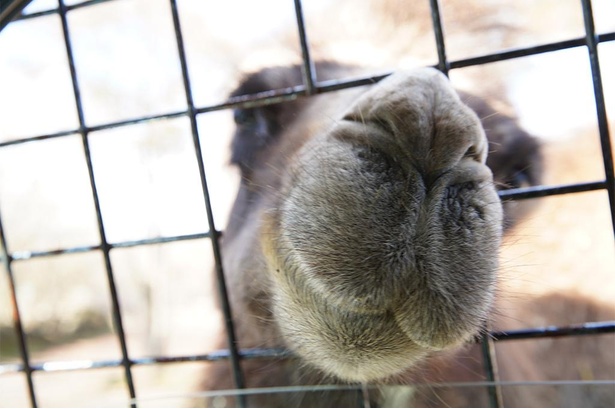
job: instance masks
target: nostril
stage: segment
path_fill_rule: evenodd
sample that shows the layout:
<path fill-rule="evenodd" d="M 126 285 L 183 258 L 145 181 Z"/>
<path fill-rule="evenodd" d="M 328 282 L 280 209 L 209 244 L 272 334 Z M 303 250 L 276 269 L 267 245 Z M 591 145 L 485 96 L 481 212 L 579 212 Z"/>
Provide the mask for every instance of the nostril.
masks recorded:
<path fill-rule="evenodd" d="M 488 145 L 486 139 L 476 139 L 471 142 L 469 147 L 466 150 L 464 154 L 464 158 L 468 158 L 480 164 L 485 164 L 487 158 L 488 150 L 487 152 Z"/>
<path fill-rule="evenodd" d="M 480 155 L 475 145 L 471 145 L 465 152 L 463 156 L 465 158 L 469 158 L 478 162 L 480 162 Z"/>

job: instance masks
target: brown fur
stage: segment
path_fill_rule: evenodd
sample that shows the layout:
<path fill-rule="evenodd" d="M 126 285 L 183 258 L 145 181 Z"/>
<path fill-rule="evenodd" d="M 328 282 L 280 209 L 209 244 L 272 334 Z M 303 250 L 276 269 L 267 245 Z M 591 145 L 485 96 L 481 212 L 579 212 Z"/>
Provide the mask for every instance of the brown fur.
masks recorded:
<path fill-rule="evenodd" d="M 506 204 L 503 211 L 495 187 L 532 185 L 540 181 L 541 159 L 539 145 L 510 117 L 498 114 L 482 99 L 463 93 L 460 99 L 442 75 L 431 69 L 396 73 L 375 86 L 323 95 L 268 107 L 235 111 L 237 125 L 231 160 L 241 168 L 242 182 L 223 241 L 224 264 L 240 348 L 286 347 L 298 356 L 296 360 L 276 361 L 259 360 L 243 362 L 247 387 L 363 382 L 390 383 L 464 381 L 483 380 L 477 346 L 461 346 L 478 334 L 489 318 L 494 297 L 499 243 L 503 228 L 512 226 L 526 209 Z M 380 388 L 369 397 L 378 405 L 485 405 L 486 394 L 472 390 Z M 248 398 L 250 406 L 356 406 L 362 397 L 358 392 L 331 391 L 327 392 L 259 395 Z M 246 78 L 233 95 L 242 95 L 300 84 L 298 67 L 265 69 Z M 203 388 L 209 390 L 233 388 L 228 365 L 214 364 L 208 372 Z M 353 68 L 323 62 L 317 67 L 332 78 Z M 510 401 L 520 405 L 533 403 L 505 391 Z M 531 360 L 537 352 L 529 350 L 523 356 Z"/>

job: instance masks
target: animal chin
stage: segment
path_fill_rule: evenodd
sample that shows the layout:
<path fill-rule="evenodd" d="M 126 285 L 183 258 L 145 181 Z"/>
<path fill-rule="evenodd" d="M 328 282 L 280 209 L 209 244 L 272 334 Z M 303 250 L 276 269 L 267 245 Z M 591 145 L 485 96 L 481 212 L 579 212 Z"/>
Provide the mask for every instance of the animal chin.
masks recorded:
<path fill-rule="evenodd" d="M 286 293 L 284 303 L 279 297 L 275 306 L 278 325 L 289 347 L 307 363 L 318 368 L 325 373 L 350 382 L 367 382 L 382 379 L 398 373 L 414 365 L 429 353 L 429 349 L 420 346 L 407 337 L 397 324 L 391 313 L 369 315 L 337 310 L 321 300 L 317 306 L 309 307 L 302 300 L 296 299 L 290 303 Z"/>
<path fill-rule="evenodd" d="M 305 280 L 294 278 L 290 281 L 286 279 L 289 275 L 277 267 L 274 302 L 274 315 L 281 333 L 287 344 L 303 361 L 316 367 L 325 373 L 350 382 L 370 382 L 390 377 L 416 365 L 432 352 L 456 346 L 465 341 L 478 330 L 478 326 L 468 325 L 467 321 L 461 324 L 445 317 L 440 321 L 442 328 L 429 327 L 418 317 L 426 315 L 424 310 L 408 309 L 402 312 L 389 311 L 368 313 L 348 310 L 327 301 L 319 291 L 314 291 Z M 425 326 L 419 329 L 416 325 Z"/>
<path fill-rule="evenodd" d="M 373 382 L 385 379 L 415 367 L 434 351 L 447 348 L 436 348 L 415 342 L 408 333 L 400 329 L 400 333 L 396 335 L 395 339 L 377 340 L 379 334 L 374 334 L 374 338 L 381 343 L 370 343 L 364 344 L 358 339 L 356 343 L 339 340 L 329 341 L 328 345 L 323 341 L 316 350 L 308 351 L 298 350 L 299 355 L 306 361 L 317 367 L 326 373 L 348 382 Z M 463 339 L 447 347 L 451 348 L 457 346 Z"/>

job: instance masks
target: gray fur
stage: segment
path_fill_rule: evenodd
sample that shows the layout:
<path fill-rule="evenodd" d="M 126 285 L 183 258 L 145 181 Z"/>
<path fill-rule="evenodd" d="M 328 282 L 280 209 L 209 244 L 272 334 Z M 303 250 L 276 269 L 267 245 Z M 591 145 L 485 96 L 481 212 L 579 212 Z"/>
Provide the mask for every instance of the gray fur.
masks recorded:
<path fill-rule="evenodd" d="M 321 383 L 379 382 L 424 366 L 429 358 L 461 347 L 482 330 L 490 314 L 494 298 L 499 247 L 503 228 L 503 211 L 490 168 L 486 164 L 489 145 L 477 113 L 464 104 L 445 77 L 433 68 L 395 73 L 374 86 L 354 89 L 236 113 L 237 129 L 233 145 L 233 161 L 242 171 L 241 185 L 223 241 L 223 259 L 240 348 L 281 347 L 290 349 L 300 360 L 287 362 L 245 361 L 243 365 L 249 387 Z M 250 397 L 249 404 L 257 406 L 356 406 L 357 396 L 346 392 L 329 392 L 316 396 L 305 393 Z M 267 69 L 247 77 L 233 96 L 293 86 L 302 79 L 297 67 Z M 207 373 L 204 389 L 231 388 L 228 366 L 216 366 Z M 319 62 L 316 66 L 328 75 L 352 72 L 352 67 Z M 506 179 L 507 168 L 499 168 L 498 179 Z M 384 392 L 381 400 L 393 398 Z"/>

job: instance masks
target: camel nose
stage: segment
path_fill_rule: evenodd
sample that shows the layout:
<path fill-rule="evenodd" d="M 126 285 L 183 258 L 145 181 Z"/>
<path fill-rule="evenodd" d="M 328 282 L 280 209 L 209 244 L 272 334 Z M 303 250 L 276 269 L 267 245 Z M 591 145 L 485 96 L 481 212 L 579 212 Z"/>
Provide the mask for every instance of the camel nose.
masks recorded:
<path fill-rule="evenodd" d="M 405 163 L 416 169 L 428 179 L 432 179 L 466 161 L 471 161 L 485 164 L 487 153 L 487 141 L 479 119 L 473 111 L 463 103 L 444 75 L 431 67 L 407 71 L 400 71 L 384 79 L 371 90 L 360 97 L 343 118 L 371 129 L 358 134 L 358 143 L 364 143 L 386 153 L 400 163 Z"/>

